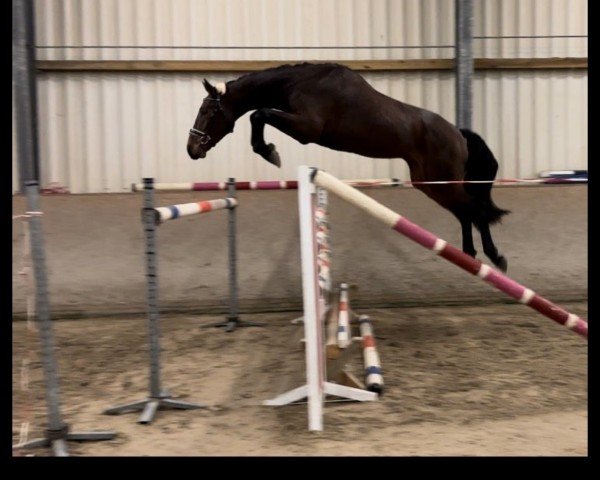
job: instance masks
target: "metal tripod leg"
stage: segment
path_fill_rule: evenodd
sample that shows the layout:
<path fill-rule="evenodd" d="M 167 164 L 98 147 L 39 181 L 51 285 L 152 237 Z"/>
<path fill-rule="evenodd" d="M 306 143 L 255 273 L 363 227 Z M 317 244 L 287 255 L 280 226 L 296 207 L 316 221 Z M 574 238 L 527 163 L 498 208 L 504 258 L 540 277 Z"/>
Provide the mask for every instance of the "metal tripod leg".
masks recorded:
<path fill-rule="evenodd" d="M 190 403 L 173 399 L 168 395 L 164 394 L 158 397 L 152 397 L 145 400 L 111 408 L 104 411 L 103 413 L 109 415 L 114 415 L 143 410 L 137 423 L 146 424 L 151 423 L 156 413 L 160 409 L 185 409 L 187 410 L 203 408 L 207 408 L 206 405 Z"/>
<path fill-rule="evenodd" d="M 44 447 L 52 449 L 54 456 L 61 457 L 69 456 L 67 446 L 67 441 L 97 441 L 110 440 L 116 437 L 116 432 L 108 431 L 82 432 L 68 432 L 68 425 L 58 431 L 53 431 L 47 430 L 45 438 L 35 439 L 22 444 L 14 445 L 12 449 L 21 449 L 40 448 Z"/>
<path fill-rule="evenodd" d="M 263 327 L 267 325 L 265 323 L 257 322 L 252 322 L 241 320 L 237 317 L 228 316 L 227 320 L 223 321 L 215 322 L 200 326 L 203 328 L 208 328 L 212 327 L 221 328 L 225 328 L 225 332 L 231 332 L 237 327 L 241 328 L 244 327 Z"/>

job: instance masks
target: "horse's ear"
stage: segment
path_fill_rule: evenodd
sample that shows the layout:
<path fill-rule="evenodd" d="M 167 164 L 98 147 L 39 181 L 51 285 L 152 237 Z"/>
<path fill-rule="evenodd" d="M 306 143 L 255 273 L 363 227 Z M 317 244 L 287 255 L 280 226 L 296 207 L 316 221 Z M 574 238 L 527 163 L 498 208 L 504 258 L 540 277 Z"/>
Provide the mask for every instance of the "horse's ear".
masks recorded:
<path fill-rule="evenodd" d="M 218 94 L 218 92 L 216 88 L 207 81 L 209 80 L 203 79 L 203 84 L 207 92 L 212 96 L 217 96 Z"/>

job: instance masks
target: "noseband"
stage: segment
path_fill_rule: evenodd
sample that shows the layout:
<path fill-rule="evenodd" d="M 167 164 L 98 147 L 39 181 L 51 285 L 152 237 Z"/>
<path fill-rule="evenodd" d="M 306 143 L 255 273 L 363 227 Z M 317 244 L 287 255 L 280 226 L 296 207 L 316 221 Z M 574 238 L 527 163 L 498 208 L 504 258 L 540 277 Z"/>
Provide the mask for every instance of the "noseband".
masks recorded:
<path fill-rule="evenodd" d="M 199 137 L 199 141 L 201 145 L 205 145 L 209 143 L 211 139 L 211 137 L 207 134 L 206 133 L 201 131 L 194 128 L 191 128 L 189 132 L 192 135 Z"/>
<path fill-rule="evenodd" d="M 199 137 L 199 141 L 201 145 L 207 145 L 211 140 L 211 136 L 206 133 L 202 131 L 195 128 L 191 128 L 189 132 L 189 134 Z M 205 100 L 215 101 L 218 102 L 218 107 L 216 111 L 219 111 L 223 109 L 221 109 L 220 98 L 206 98 Z M 214 115 L 214 110 L 213 113 Z"/>

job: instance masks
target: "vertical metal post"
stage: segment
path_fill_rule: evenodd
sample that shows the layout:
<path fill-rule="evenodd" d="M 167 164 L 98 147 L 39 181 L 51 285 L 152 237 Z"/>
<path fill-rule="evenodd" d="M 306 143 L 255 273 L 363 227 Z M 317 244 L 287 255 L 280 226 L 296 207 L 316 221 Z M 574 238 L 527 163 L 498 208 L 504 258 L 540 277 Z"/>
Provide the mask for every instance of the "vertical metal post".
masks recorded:
<path fill-rule="evenodd" d="M 190 403 L 173 399 L 169 393 L 160 389 L 160 336 L 158 298 L 158 280 L 155 213 L 154 204 L 154 178 L 144 178 L 144 206 L 142 212 L 142 218 L 146 244 L 145 251 L 146 266 L 148 317 L 149 342 L 150 346 L 150 364 L 149 385 L 150 395 L 146 400 L 138 401 L 106 409 L 103 414 L 113 415 L 142 410 L 138 423 L 147 424 L 151 423 L 159 409 L 163 408 L 190 410 L 204 407 L 204 405 Z"/>
<path fill-rule="evenodd" d="M 472 0 L 455 0 L 455 51 L 456 97 L 456 123 L 459 128 L 471 129 L 472 123 L 472 80 L 474 67 L 472 41 L 472 28 L 473 6 Z"/>
<path fill-rule="evenodd" d="M 34 9 L 33 0 L 13 0 L 13 76 L 14 104 L 17 126 L 17 137 L 19 157 L 19 180 L 21 193 L 25 191 L 25 182 L 31 180 L 40 181 L 37 127 L 37 115 L 34 34 Z"/>
<path fill-rule="evenodd" d="M 156 242 L 156 228 L 154 216 L 154 183 L 153 178 L 144 178 L 144 198 L 143 221 L 146 244 L 146 250 L 145 254 L 146 262 L 147 292 L 148 317 L 150 352 L 150 398 L 160 398 L 160 361 L 158 295 L 157 259 Z"/>
<path fill-rule="evenodd" d="M 230 310 L 228 318 L 229 322 L 238 322 L 238 302 L 237 279 L 237 267 L 236 244 L 236 208 L 234 207 L 228 209 L 228 249 L 229 277 L 230 301 Z M 232 198 L 236 198 L 236 193 L 235 178 L 228 178 L 228 197 Z"/>
<path fill-rule="evenodd" d="M 250 322 L 239 319 L 238 296 L 237 263 L 237 246 L 236 239 L 237 235 L 236 228 L 237 225 L 236 206 L 228 207 L 228 256 L 229 278 L 229 289 L 230 297 L 229 312 L 226 321 L 219 321 L 200 326 L 203 328 L 215 327 L 224 328 L 226 332 L 230 332 L 234 331 L 236 327 L 261 327 L 266 325 L 260 322 Z M 227 182 L 228 190 L 228 197 L 237 199 L 235 178 L 229 177 Z"/>
<path fill-rule="evenodd" d="M 67 441 L 87 441 L 110 440 L 116 436 L 116 432 L 108 431 L 70 433 L 68 425 L 62 421 L 60 412 L 58 370 L 57 364 L 54 354 L 54 344 L 52 326 L 49 307 L 49 298 L 46 272 L 42 225 L 40 215 L 39 193 L 38 182 L 30 179 L 24 183 L 27 203 L 27 213 L 31 216 L 29 220 L 31 257 L 34 271 L 36 298 L 35 302 L 42 354 L 42 363 L 44 375 L 48 422 L 45 438 L 35 439 L 13 448 L 51 447 L 55 456 L 68 456 Z"/>
<path fill-rule="evenodd" d="M 57 365 L 54 355 L 54 347 L 52 327 L 49 311 L 49 303 L 45 261 L 45 254 L 42 236 L 41 218 L 34 213 L 40 211 L 38 181 L 26 181 L 25 186 L 28 212 L 32 214 L 30 221 L 30 234 L 31 254 L 34 272 L 36 295 L 36 308 L 42 352 L 42 360 L 46 390 L 46 395 L 48 422 L 48 431 L 57 432 L 65 428 L 60 416 L 59 391 Z"/>

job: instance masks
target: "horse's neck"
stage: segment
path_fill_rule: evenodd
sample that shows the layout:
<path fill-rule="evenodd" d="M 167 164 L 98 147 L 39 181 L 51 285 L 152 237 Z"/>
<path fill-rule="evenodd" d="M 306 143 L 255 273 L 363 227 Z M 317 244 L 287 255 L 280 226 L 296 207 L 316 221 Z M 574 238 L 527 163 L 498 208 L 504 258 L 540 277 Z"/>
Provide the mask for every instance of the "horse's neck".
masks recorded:
<path fill-rule="evenodd" d="M 255 74 L 246 75 L 228 84 L 227 87 L 235 101 L 236 118 L 238 118 L 249 111 L 264 108 L 273 108 L 284 110 L 286 106 L 287 102 L 283 93 L 283 84 L 286 79 L 279 75 L 271 75 L 265 76 L 263 71 Z"/>

